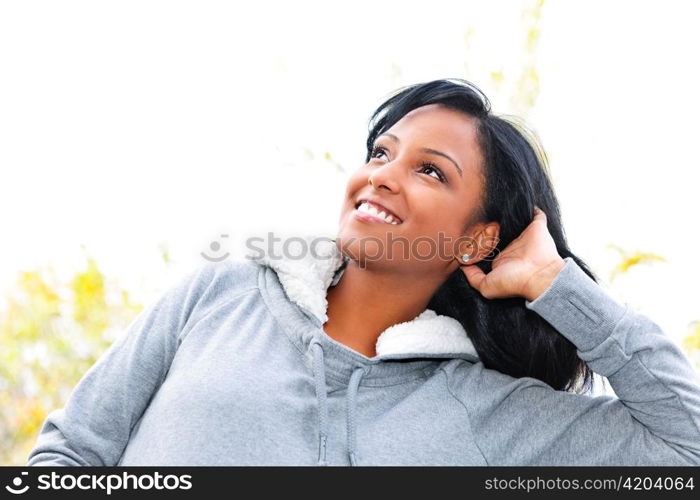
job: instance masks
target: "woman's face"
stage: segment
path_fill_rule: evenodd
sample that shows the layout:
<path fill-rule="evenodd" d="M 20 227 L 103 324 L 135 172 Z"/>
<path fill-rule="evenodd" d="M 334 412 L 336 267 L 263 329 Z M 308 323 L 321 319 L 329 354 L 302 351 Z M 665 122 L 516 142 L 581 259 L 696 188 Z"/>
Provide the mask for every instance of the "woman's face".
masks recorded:
<path fill-rule="evenodd" d="M 358 261 L 362 267 L 401 269 L 416 274 L 452 271 L 460 264 L 453 258 L 461 252 L 475 254 L 475 247 L 467 244 L 483 225 L 471 225 L 466 234 L 461 232 L 479 206 L 484 186 L 481 169 L 482 157 L 478 143 L 473 118 L 459 112 L 434 104 L 412 110 L 376 140 L 369 162 L 354 172 L 349 179 L 340 216 L 337 244 L 343 253 Z M 379 213 L 384 206 L 394 217 L 381 220 L 374 216 L 373 208 L 360 207 L 361 200 L 373 201 Z M 498 227 L 488 226 L 491 233 Z"/>

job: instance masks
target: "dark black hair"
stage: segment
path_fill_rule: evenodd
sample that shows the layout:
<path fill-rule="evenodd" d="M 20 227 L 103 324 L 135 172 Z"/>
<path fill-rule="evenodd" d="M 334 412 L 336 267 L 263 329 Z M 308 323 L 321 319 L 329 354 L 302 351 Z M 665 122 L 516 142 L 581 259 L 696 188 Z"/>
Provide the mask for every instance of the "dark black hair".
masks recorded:
<path fill-rule="evenodd" d="M 462 112 L 475 119 L 478 140 L 483 158 L 482 172 L 485 188 L 481 203 L 472 222 L 496 222 L 500 223 L 499 241 L 492 255 L 497 255 L 526 228 L 534 216 L 535 205 L 541 208 L 547 216 L 548 228 L 561 258 L 571 257 L 592 280 L 599 281 L 586 264 L 569 249 L 562 224 L 559 205 L 550 180 L 546 156 L 535 135 L 518 118 L 492 115 L 490 101 L 475 85 L 462 79 L 449 78 L 402 87 L 378 107 L 370 118 L 366 162 L 370 160 L 375 139 L 412 110 L 430 104 L 436 104 Z M 460 268 L 449 276 L 432 297 L 428 307 L 437 313 L 453 317 L 463 325 L 485 367 L 516 377 L 532 377 L 543 381 L 555 389 L 573 392 L 591 392 L 594 372 L 578 357 L 575 346 L 537 313 L 526 308 L 524 298 L 487 299 L 470 286 Z M 484 259 L 475 264 L 487 274 L 491 269 L 492 259 Z"/>

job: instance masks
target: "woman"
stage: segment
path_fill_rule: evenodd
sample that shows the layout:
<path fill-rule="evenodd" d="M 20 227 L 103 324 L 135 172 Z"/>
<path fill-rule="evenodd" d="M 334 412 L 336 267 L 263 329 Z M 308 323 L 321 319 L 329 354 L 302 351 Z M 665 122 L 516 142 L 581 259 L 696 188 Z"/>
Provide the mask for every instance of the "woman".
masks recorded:
<path fill-rule="evenodd" d="M 554 193 L 535 142 L 513 124 L 492 114 L 486 96 L 463 80 L 440 80 L 403 88 L 375 111 L 371 120 L 366 163 L 349 178 L 336 238 L 269 239 L 262 249 L 256 241 L 247 260 L 203 265 L 143 312 L 76 386 L 64 409 L 51 412 L 28 459 L 32 465 L 700 465 L 700 381 L 683 354 L 651 320 L 616 302 L 597 284 L 591 271 L 568 249 Z M 618 397 L 589 395 L 593 371 L 607 377 Z"/>

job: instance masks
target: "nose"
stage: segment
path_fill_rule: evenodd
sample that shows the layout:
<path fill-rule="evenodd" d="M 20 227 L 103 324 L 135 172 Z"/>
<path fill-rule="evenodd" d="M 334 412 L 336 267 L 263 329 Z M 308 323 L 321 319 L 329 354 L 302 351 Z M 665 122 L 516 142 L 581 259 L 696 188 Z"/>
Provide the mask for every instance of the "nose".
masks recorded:
<path fill-rule="evenodd" d="M 394 161 L 390 162 L 387 162 L 376 168 L 370 173 L 368 181 L 375 189 L 386 189 L 392 192 L 399 192 L 400 186 L 399 178 L 400 174 L 400 166 L 399 162 Z"/>

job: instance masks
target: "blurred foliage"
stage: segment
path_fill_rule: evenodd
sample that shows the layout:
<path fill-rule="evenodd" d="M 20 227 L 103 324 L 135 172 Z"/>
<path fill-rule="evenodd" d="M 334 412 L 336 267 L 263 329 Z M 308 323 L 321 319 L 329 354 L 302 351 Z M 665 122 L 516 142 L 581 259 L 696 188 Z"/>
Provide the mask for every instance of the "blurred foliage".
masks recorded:
<path fill-rule="evenodd" d="M 160 253 L 162 259 L 165 264 L 169 264 L 172 263 L 172 259 L 170 255 L 169 249 L 167 244 L 163 242 L 162 241 L 159 245 L 159 249 Z"/>
<path fill-rule="evenodd" d="M 641 264 L 648 264 L 656 262 L 667 262 L 667 258 L 651 252 L 644 252 L 637 250 L 632 251 L 626 250 L 614 244 L 610 243 L 606 247 L 614 250 L 619 253 L 619 259 L 617 263 L 610 273 L 610 282 L 620 275 L 629 272 L 630 269 Z M 681 346 L 696 369 L 700 371 L 700 321 L 692 321 L 688 326 L 688 330 L 681 342 Z M 666 332 L 668 335 L 672 332 Z"/>
<path fill-rule="evenodd" d="M 616 267 L 612 271 L 610 275 L 610 281 L 613 281 L 619 274 L 627 272 L 632 267 L 644 263 L 648 263 L 656 261 L 661 261 L 666 262 L 665 258 L 656 254 L 647 252 L 633 251 L 634 252 L 627 251 L 614 244 L 608 244 L 607 247 L 616 250 L 620 255 L 620 260 Z"/>
<path fill-rule="evenodd" d="M 685 337 L 683 338 L 681 346 L 688 355 L 691 362 L 698 371 L 700 371 L 700 321 L 693 321 L 688 326 L 688 331 Z"/>
<path fill-rule="evenodd" d="M 319 158 L 324 162 L 334 167 L 336 171 L 343 173 L 346 172 L 344 168 L 332 155 L 329 151 L 324 151 L 323 153 L 318 155 Z M 317 160 L 317 156 L 312 150 L 308 148 L 304 148 L 304 154 L 305 160 L 309 161 L 313 161 Z"/>
<path fill-rule="evenodd" d="M 686 350 L 691 352 L 696 351 L 700 354 L 700 321 L 693 321 L 689 326 L 689 331 L 688 335 L 684 338 L 683 342 L 683 346 Z"/>
<path fill-rule="evenodd" d="M 68 283 L 60 283 L 51 271 L 23 271 L 18 274 L 15 284 L 5 299 L 0 315 L 0 440 L 0 465 L 24 465 L 42 424 L 49 411 L 63 406 L 73 388 L 85 373 L 143 308 L 132 301 L 129 292 L 107 281 L 94 259 L 88 258 L 84 269 L 76 273 Z"/>
<path fill-rule="evenodd" d="M 537 61 L 537 49 L 540 39 L 540 23 L 544 4 L 544 0 L 534 0 L 532 6 L 523 12 L 523 18 L 527 27 L 526 37 L 524 51 L 521 59 L 523 63 L 517 82 L 517 91 L 513 93 L 511 100 L 511 107 L 514 114 L 524 118 L 535 105 L 540 93 L 540 80 L 536 65 Z"/>
<path fill-rule="evenodd" d="M 541 37 L 541 21 L 545 0 L 530 0 L 521 15 L 524 32 L 523 47 L 520 55 L 518 67 L 505 68 L 501 67 L 491 69 L 488 73 L 492 93 L 504 93 L 509 96 L 509 114 L 525 119 L 535 106 L 541 90 L 540 77 L 537 68 L 537 51 Z M 463 36 L 468 60 L 473 38 L 476 32 L 472 25 L 465 30 Z M 465 77 L 468 81 L 477 70 L 471 67 L 469 61 L 464 62 Z"/>

